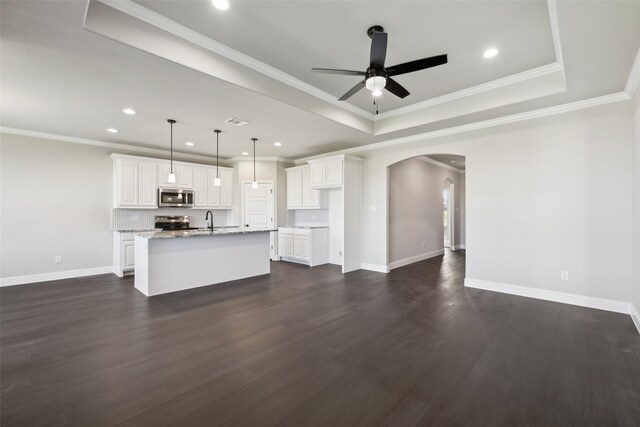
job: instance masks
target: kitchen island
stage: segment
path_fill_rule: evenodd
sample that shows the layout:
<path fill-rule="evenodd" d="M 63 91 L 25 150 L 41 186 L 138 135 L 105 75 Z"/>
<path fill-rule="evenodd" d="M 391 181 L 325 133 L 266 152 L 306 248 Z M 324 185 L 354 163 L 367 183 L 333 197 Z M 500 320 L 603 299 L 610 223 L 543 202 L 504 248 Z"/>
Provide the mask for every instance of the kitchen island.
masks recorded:
<path fill-rule="evenodd" d="M 236 229 L 219 229 L 214 231 L 206 230 L 170 231 L 139 233 L 135 235 L 135 288 L 147 296 L 151 296 L 225 282 L 270 273 L 270 230 L 243 231 Z"/>

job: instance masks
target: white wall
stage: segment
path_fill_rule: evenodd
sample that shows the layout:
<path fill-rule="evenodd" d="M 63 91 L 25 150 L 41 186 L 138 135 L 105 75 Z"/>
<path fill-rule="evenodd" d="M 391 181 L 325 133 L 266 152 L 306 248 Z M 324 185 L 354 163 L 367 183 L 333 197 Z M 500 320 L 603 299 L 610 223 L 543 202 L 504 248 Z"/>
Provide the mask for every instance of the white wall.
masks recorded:
<path fill-rule="evenodd" d="M 640 90 L 636 90 L 633 102 L 633 128 L 634 132 L 633 149 L 633 262 L 632 260 L 633 269 L 632 302 L 637 312 L 640 311 Z M 640 323 L 640 317 L 636 320 Z"/>
<path fill-rule="evenodd" d="M 507 125 L 369 152 L 364 165 L 364 206 L 377 205 L 376 212 L 363 212 L 364 240 L 363 263 L 378 266 L 388 266 L 387 168 L 396 162 L 419 155 L 444 152 L 466 156 L 466 237 L 467 255 L 466 276 L 470 278 L 630 302 L 631 294 L 631 168 L 632 140 L 631 103 L 623 102 Z M 570 281 L 560 281 L 560 270 L 570 271 Z"/>
<path fill-rule="evenodd" d="M 0 138 L 0 203 L 1 207 L 0 230 L 0 278 L 111 266 L 112 262 L 111 210 L 112 206 L 112 161 L 109 157 L 112 151 L 104 148 L 12 135 L 2 134 Z M 58 255 L 62 256 L 63 264 L 55 264 L 53 258 Z"/>
<path fill-rule="evenodd" d="M 389 259 L 391 263 L 439 251 L 444 249 L 443 205 L 442 193 L 447 179 L 453 182 L 455 191 L 454 198 L 456 211 L 453 218 L 455 235 L 454 244 L 460 244 L 460 196 L 462 192 L 460 181 L 461 174 L 455 171 L 437 166 L 414 157 L 389 166 Z"/>

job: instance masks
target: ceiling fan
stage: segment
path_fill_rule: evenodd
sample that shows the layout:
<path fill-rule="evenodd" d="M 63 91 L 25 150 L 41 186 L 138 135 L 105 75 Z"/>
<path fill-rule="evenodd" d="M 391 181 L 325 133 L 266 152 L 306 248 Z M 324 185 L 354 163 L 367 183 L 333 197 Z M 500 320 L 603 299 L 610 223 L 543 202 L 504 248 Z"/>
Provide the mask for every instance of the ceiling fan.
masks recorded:
<path fill-rule="evenodd" d="M 381 26 L 376 25 L 369 28 L 367 31 L 368 36 L 372 39 L 370 57 L 370 66 L 364 71 L 318 68 L 312 68 L 312 71 L 317 72 L 333 74 L 357 76 L 364 76 L 364 79 L 338 99 L 343 101 L 349 98 L 365 87 L 372 92 L 372 96 L 378 96 L 382 94 L 382 88 L 403 99 L 411 93 L 390 77 L 442 65 L 447 63 L 447 54 L 440 55 L 408 62 L 388 67 L 384 66 L 386 56 L 388 35 Z"/>

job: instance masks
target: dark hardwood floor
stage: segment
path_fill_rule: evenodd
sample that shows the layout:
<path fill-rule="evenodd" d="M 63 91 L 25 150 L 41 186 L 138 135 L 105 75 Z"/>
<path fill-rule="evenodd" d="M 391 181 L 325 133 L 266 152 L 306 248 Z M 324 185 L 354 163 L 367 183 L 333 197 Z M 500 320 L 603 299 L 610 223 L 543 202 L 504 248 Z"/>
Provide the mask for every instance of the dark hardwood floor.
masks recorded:
<path fill-rule="evenodd" d="M 337 266 L 308 267 L 287 263 L 272 263 L 271 275 L 146 299 L 133 288 L 132 278 L 121 279 L 111 275 L 1 288 L 1 426 L 220 425 L 245 426 L 423 425 L 480 426 L 640 426 L 640 338 L 629 316 L 467 288 L 463 287 L 464 253 L 459 251 L 401 268 L 387 275 L 359 270 L 342 276 Z"/>

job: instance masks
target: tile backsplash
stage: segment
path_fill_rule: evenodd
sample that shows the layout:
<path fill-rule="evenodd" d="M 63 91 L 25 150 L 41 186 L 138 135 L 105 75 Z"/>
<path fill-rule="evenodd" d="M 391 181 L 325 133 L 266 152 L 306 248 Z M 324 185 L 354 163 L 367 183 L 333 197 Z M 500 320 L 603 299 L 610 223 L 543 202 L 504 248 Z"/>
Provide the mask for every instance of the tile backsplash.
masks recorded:
<path fill-rule="evenodd" d="M 116 209 L 112 209 L 112 230 L 152 229 L 154 226 L 155 216 L 162 215 L 186 215 L 190 216 L 190 226 L 195 227 L 202 227 L 206 226 L 205 216 L 207 210 L 197 209 L 164 208 L 152 209 Z M 231 212 L 227 210 L 213 210 L 214 218 L 214 224 L 219 226 L 228 225 L 237 225 L 228 223 L 228 218 Z"/>

